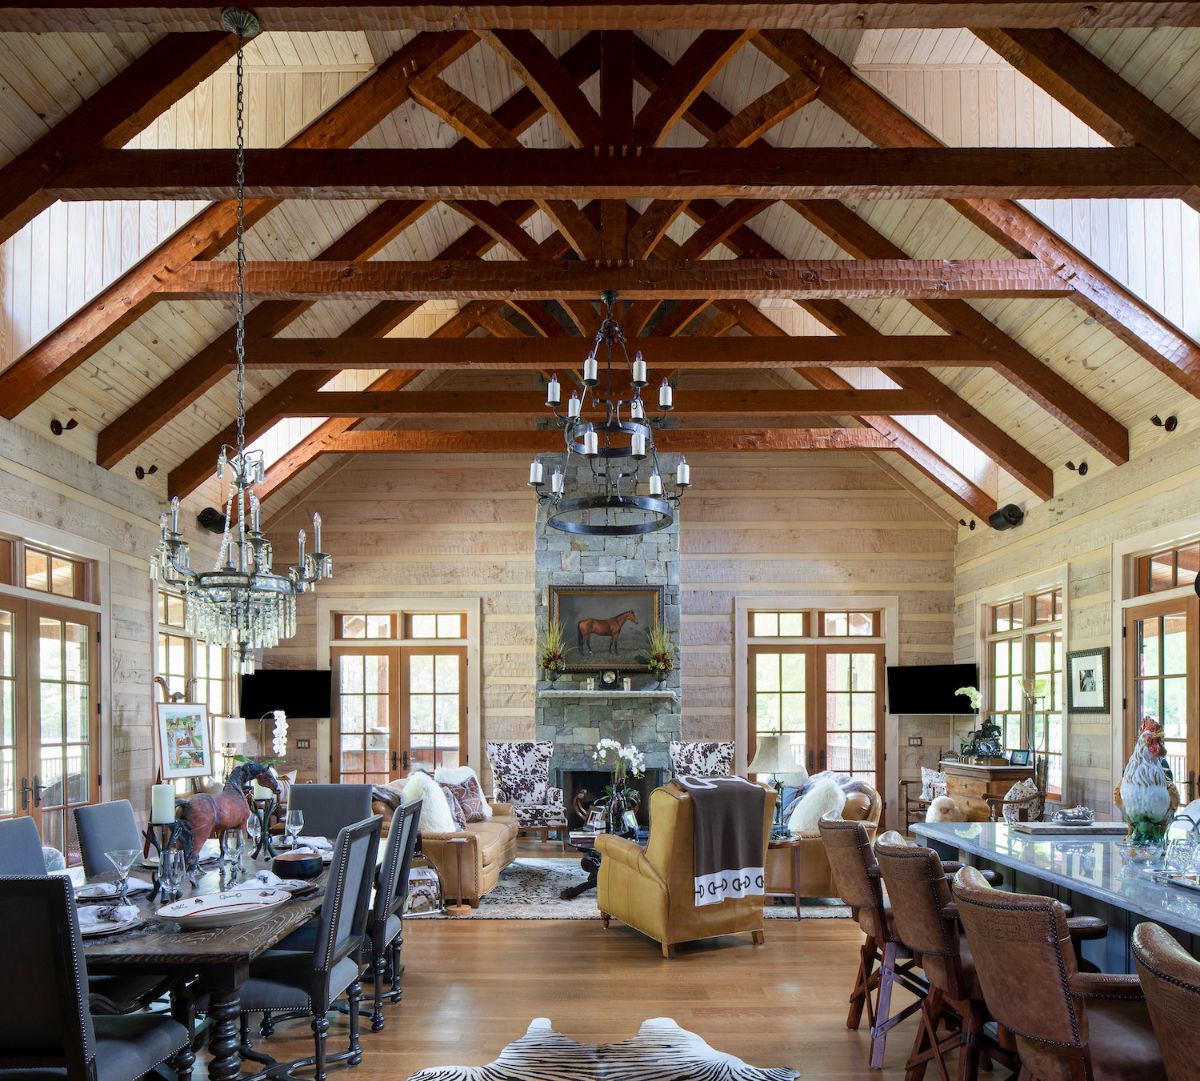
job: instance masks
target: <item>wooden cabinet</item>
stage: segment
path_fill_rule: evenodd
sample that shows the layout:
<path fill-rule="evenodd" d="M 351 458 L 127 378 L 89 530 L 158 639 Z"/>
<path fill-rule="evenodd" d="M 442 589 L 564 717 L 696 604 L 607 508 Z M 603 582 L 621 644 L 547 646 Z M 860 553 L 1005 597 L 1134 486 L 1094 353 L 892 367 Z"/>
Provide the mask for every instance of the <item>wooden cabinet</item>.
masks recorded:
<path fill-rule="evenodd" d="M 980 765 L 949 761 L 941 763 L 940 767 L 947 775 L 947 794 L 963 811 L 968 821 L 988 821 L 989 809 L 985 798 L 989 796 L 1004 798 L 1014 783 L 1033 777 L 1033 767 L 1002 765 Z"/>

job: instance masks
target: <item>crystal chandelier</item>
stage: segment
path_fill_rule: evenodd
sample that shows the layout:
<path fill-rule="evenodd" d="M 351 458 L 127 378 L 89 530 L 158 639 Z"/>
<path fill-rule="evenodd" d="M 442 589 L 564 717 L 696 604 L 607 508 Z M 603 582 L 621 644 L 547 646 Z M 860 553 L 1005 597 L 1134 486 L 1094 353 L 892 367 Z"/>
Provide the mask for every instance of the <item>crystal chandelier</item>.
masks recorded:
<path fill-rule="evenodd" d="M 661 475 L 653 430 L 662 427 L 673 406 L 673 390 L 665 377 L 659 390 L 658 416 L 648 416 L 640 393 L 648 381 L 646 364 L 639 351 L 631 361 L 622 330 L 614 315 L 615 291 L 601 293 L 605 315 L 583 367 L 583 394 L 572 393 L 565 416 L 560 412 L 561 388 L 556 375 L 548 382 L 546 401 L 562 431 L 565 445 L 565 458 L 553 464 L 548 492 L 545 488 L 546 464 L 539 455 L 531 464 L 528 484 L 535 490 L 539 504 L 548 504 L 548 525 L 568 533 L 601 536 L 626 536 L 650 533 L 671 526 L 684 490 L 690 485 L 690 468 L 681 456 L 672 484 Z M 628 397 L 620 398 L 615 387 L 614 356 L 619 351 L 631 380 Z M 601 390 L 600 353 L 604 349 L 604 385 Z M 604 420 L 589 419 L 587 414 L 603 412 Z M 648 494 L 637 494 L 643 479 Z"/>
<path fill-rule="evenodd" d="M 306 533 L 299 530 L 299 561 L 284 574 L 272 572 L 272 544 L 261 529 L 259 501 L 252 488 L 264 480 L 265 464 L 262 451 L 245 449 L 245 387 L 244 97 L 243 40 L 259 31 L 258 21 L 252 13 L 228 8 L 221 15 L 222 27 L 237 36 L 236 120 L 237 220 L 237 283 L 235 337 L 237 404 L 236 447 L 222 446 L 217 462 L 217 478 L 231 474 L 221 544 L 212 571 L 197 571 L 190 567 L 189 547 L 179 531 L 179 498 L 172 498 L 169 512 L 160 517 L 161 539 L 150 561 L 150 577 L 182 592 L 185 602 L 186 630 L 209 644 L 228 647 L 235 653 L 241 673 L 254 672 L 253 651 L 272 647 L 296 634 L 296 597 L 332 575 L 332 557 L 321 550 L 321 515 L 313 513 L 314 551 L 306 554 Z"/>

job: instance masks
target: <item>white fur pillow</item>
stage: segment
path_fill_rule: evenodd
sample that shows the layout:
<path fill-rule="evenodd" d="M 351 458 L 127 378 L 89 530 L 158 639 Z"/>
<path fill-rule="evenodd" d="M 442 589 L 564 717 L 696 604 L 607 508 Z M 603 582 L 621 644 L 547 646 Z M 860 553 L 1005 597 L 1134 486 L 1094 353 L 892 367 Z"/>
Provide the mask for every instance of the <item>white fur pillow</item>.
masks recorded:
<path fill-rule="evenodd" d="M 436 767 L 433 778 L 440 784 L 444 783 L 460 785 L 464 783 L 470 778 L 475 780 L 479 785 L 478 777 L 473 768 L 469 766 L 462 766 L 458 767 Z M 483 811 L 485 819 L 493 817 L 493 812 L 488 799 L 483 797 Z M 482 785 L 480 791 L 482 795 Z"/>
<path fill-rule="evenodd" d="M 422 805 L 418 829 L 424 833 L 451 833 L 457 831 L 456 822 L 445 793 L 433 776 L 421 770 L 413 770 L 403 788 L 402 797 L 405 805 L 421 799 Z"/>
<path fill-rule="evenodd" d="M 788 821 L 788 828 L 791 833 L 798 833 L 817 830 L 819 820 L 829 814 L 839 819 L 846 802 L 846 795 L 840 786 L 831 779 L 824 779 L 814 783 L 798 802 Z"/>

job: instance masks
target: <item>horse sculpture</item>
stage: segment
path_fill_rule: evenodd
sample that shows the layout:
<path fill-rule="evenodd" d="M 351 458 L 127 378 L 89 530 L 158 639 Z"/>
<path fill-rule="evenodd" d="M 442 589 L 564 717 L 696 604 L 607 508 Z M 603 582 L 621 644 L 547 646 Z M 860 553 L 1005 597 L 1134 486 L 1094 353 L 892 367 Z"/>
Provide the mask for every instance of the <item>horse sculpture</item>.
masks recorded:
<path fill-rule="evenodd" d="M 183 851 L 188 872 L 194 872 L 198 864 L 200 851 L 207 840 L 215 833 L 223 856 L 225 831 L 230 830 L 244 830 L 250 811 L 244 789 L 252 781 L 257 780 L 277 796 L 281 795 L 277 774 L 272 766 L 250 761 L 238 765 L 230 774 L 220 794 L 200 793 L 176 800 L 176 817 L 167 846 L 167 851 L 178 842 Z"/>
<path fill-rule="evenodd" d="M 609 652 L 615 655 L 619 653 L 619 639 L 623 625 L 627 622 L 638 623 L 635 611 L 629 610 L 608 619 L 584 618 L 577 622 L 578 647 L 581 652 L 592 653 L 591 640 L 592 635 L 604 636 L 610 639 Z"/>

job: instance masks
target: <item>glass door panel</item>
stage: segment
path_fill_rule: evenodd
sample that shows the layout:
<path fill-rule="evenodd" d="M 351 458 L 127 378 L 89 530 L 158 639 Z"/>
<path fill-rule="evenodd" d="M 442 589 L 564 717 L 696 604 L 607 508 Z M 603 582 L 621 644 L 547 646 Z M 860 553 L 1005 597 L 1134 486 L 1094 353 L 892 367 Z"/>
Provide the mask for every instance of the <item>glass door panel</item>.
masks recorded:
<path fill-rule="evenodd" d="M 399 758 L 394 712 L 397 695 L 394 682 L 398 677 L 397 667 L 388 650 L 339 650 L 334 654 L 336 715 L 335 720 L 335 768 L 341 782 L 382 784 L 398 774 Z"/>
<path fill-rule="evenodd" d="M 881 726 L 880 670 L 883 655 L 877 650 L 844 651 L 835 647 L 822 647 L 825 715 L 823 753 L 818 756 L 818 767 L 863 778 L 878 789 L 879 737 Z"/>
<path fill-rule="evenodd" d="M 27 763 L 28 741 L 24 735 L 25 723 L 21 723 L 21 736 L 18 735 L 18 693 L 21 688 L 17 676 L 17 614 L 14 610 L 0 609 L 0 819 L 28 814 L 28 792 L 22 792 L 20 778 L 29 776 Z"/>
<path fill-rule="evenodd" d="M 752 651 L 750 696 L 752 712 L 748 758 L 753 760 L 759 736 L 782 735 L 790 745 L 796 761 L 811 771 L 814 760 L 813 742 L 809 734 L 809 655 L 806 647 L 781 648 Z"/>
<path fill-rule="evenodd" d="M 458 648 L 433 648 L 407 647 L 403 650 L 405 664 L 404 701 L 405 734 L 410 767 L 433 772 L 436 768 L 457 766 L 463 763 L 466 734 L 466 665 L 465 650 Z"/>

